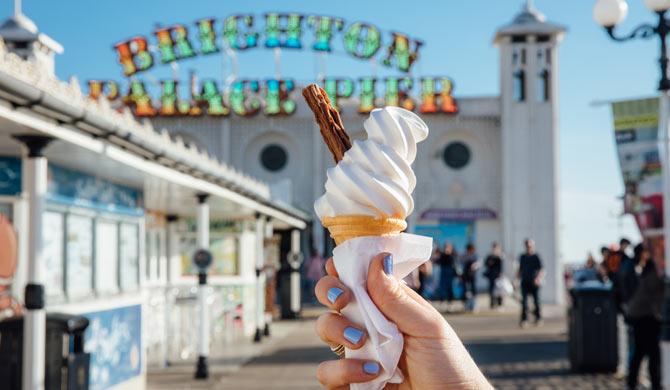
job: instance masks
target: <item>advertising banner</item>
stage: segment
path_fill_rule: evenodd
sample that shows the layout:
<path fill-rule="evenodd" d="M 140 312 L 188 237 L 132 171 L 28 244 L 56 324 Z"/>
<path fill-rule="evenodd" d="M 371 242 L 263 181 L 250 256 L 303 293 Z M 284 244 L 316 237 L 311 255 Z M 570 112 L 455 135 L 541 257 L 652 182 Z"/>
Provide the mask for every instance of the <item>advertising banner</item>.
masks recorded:
<path fill-rule="evenodd" d="M 643 235 L 663 226 L 662 179 L 657 140 L 659 103 L 657 98 L 651 98 L 616 102 L 612 106 L 615 135 L 618 156 L 625 187 L 624 202 L 624 212 L 633 215 Z"/>

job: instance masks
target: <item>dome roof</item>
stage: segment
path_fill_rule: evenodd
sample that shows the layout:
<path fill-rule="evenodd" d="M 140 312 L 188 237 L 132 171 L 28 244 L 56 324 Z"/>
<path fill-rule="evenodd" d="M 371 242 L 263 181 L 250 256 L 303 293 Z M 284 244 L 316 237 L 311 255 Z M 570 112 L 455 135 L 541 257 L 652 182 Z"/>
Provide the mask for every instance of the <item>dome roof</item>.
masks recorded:
<path fill-rule="evenodd" d="M 40 33 L 36 25 L 31 19 L 20 13 L 18 13 L 6 20 L 0 27 L 0 37 L 6 42 L 25 42 L 30 43 L 35 42 L 39 42 L 53 51 L 59 54 L 63 52 L 63 47 L 57 42 L 45 34 Z"/>
<path fill-rule="evenodd" d="M 23 14 L 19 14 L 11 17 L 4 22 L 0 27 L 0 36 L 6 41 L 34 41 L 38 39 L 39 34 L 38 29 L 34 22 Z"/>
<path fill-rule="evenodd" d="M 514 18 L 512 22 L 500 28 L 497 32 L 495 41 L 498 41 L 501 37 L 515 35 L 561 35 L 566 31 L 565 27 L 547 21 L 545 15 L 538 10 L 528 1 L 522 9 Z"/>

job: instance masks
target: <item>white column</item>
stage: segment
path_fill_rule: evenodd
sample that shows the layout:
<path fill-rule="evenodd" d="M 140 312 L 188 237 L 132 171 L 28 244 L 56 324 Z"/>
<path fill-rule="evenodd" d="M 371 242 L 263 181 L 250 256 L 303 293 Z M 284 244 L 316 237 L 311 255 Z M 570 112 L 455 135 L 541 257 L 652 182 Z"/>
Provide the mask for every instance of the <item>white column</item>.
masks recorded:
<path fill-rule="evenodd" d="M 263 271 L 265 260 L 264 246 L 265 232 L 265 220 L 263 216 L 257 213 L 255 224 L 255 251 L 256 279 L 256 309 L 255 313 L 256 319 L 256 330 L 254 338 L 254 342 L 260 342 L 263 334 L 265 325 L 264 310 L 264 299 L 265 293 L 264 289 L 265 283 L 265 275 Z"/>
<path fill-rule="evenodd" d="M 164 325 L 163 356 L 162 363 L 165 368 L 169 365 L 170 354 L 173 340 L 171 321 L 172 317 L 173 299 L 173 284 L 176 279 L 179 252 L 178 245 L 178 239 L 176 235 L 176 228 L 178 217 L 175 215 L 168 215 L 166 218 L 167 222 L 166 233 L 166 284 L 165 288 Z"/>
<path fill-rule="evenodd" d="M 294 229 L 291 233 L 291 252 L 289 256 L 289 260 L 291 268 L 290 285 L 291 285 L 290 298 L 290 304 L 291 310 L 296 317 L 301 309 L 301 290 L 300 265 L 302 261 L 302 257 L 300 241 L 301 239 L 300 230 Z"/>
<path fill-rule="evenodd" d="M 670 305 L 669 296 L 670 282 L 668 278 L 670 277 L 670 128 L 670 96 L 669 91 L 661 91 L 660 97 L 659 114 L 659 127 L 658 138 L 659 154 L 662 166 L 663 182 L 663 198 L 664 218 L 663 231 L 664 235 L 665 277 L 665 295 L 663 313 L 664 319 L 661 348 L 662 356 L 661 360 L 662 364 L 662 379 L 664 388 L 670 388 L 670 341 L 666 336 L 669 318 L 665 318 L 670 312 L 667 306 Z"/>
<path fill-rule="evenodd" d="M 272 312 L 265 312 L 264 315 L 265 324 L 264 335 L 266 336 L 270 336 L 270 325 L 273 319 L 272 316 Z M 265 225 L 265 239 L 270 240 L 273 236 L 273 226 L 270 217 L 267 217 Z M 265 276 L 265 282 L 267 286 L 267 280 L 268 274 L 266 271 Z"/>
<path fill-rule="evenodd" d="M 198 299 L 199 314 L 198 329 L 198 359 L 195 377 L 197 379 L 204 379 L 208 378 L 208 366 L 207 359 L 209 355 L 209 327 L 209 309 L 207 306 L 207 288 L 206 271 L 202 271 L 204 272 L 199 274 L 199 282 L 197 299 Z M 209 228 L 210 224 L 209 213 L 209 206 L 207 202 L 208 195 L 199 193 L 198 198 L 197 227 L 197 243 L 198 249 L 209 249 Z"/>
<path fill-rule="evenodd" d="M 23 348 L 22 379 L 22 390 L 43 390 L 45 385 L 45 355 L 46 313 L 44 307 L 43 267 L 42 238 L 42 222 L 45 198 L 47 187 L 47 159 L 43 156 L 42 151 L 52 138 L 37 136 L 17 136 L 16 138 L 26 146 L 28 153 L 23 160 L 24 167 L 23 190 L 27 199 L 28 207 L 28 246 L 27 283 L 25 289 L 25 304 Z"/>

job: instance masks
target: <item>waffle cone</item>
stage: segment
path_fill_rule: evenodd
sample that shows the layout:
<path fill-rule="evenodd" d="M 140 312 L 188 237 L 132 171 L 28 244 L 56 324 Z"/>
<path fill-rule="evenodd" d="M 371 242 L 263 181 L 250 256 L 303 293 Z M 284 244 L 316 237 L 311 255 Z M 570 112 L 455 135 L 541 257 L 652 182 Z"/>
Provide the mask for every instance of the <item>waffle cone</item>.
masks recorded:
<path fill-rule="evenodd" d="M 407 226 L 406 220 L 398 218 L 377 218 L 372 216 L 362 215 L 344 215 L 332 217 L 324 217 L 322 221 L 323 225 L 329 230 L 331 236 L 335 241 L 338 246 L 347 240 L 353 238 L 365 236 L 386 236 L 398 234 L 405 230 Z"/>

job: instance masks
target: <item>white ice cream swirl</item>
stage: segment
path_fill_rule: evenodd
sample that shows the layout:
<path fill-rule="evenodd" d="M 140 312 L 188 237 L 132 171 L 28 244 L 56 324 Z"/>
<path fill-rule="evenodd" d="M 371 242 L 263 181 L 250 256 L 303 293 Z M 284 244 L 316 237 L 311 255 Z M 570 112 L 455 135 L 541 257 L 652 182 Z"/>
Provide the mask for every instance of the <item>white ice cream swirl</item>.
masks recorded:
<path fill-rule="evenodd" d="M 373 110 L 364 124 L 368 140 L 354 141 L 352 146 L 337 165 L 327 170 L 326 193 L 315 201 L 315 210 L 320 219 L 326 216 L 353 215 L 368 215 L 378 217 L 406 218 L 412 211 L 414 206 L 411 194 L 416 186 L 416 178 L 410 166 L 416 157 L 418 143 L 428 136 L 428 126 L 415 114 L 399 107 L 386 107 Z"/>

